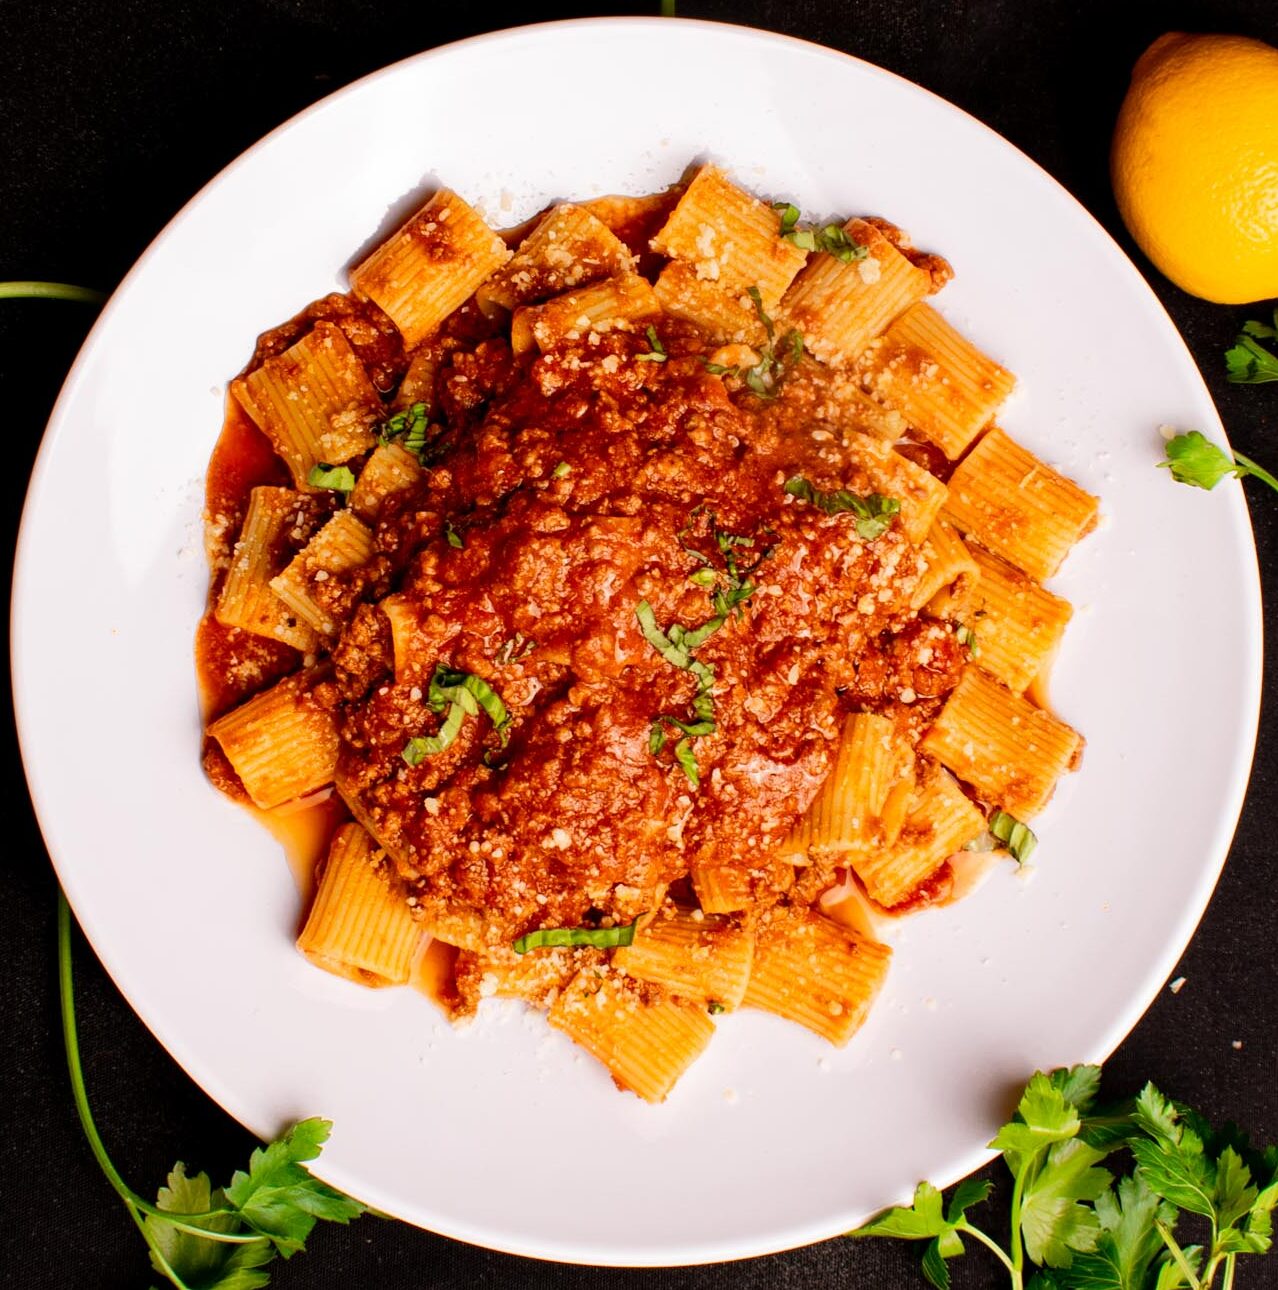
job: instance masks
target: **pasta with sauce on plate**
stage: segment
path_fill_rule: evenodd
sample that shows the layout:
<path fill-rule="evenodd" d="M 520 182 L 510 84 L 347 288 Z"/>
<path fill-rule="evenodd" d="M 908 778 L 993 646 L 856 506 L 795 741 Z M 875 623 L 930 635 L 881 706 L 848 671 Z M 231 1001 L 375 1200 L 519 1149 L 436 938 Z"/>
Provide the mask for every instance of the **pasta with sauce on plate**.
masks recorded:
<path fill-rule="evenodd" d="M 428 944 L 444 955 L 446 1007 L 464 1018 L 491 995 L 522 998 L 604 1063 L 620 1086 L 659 1102 L 710 1041 L 718 1012 L 761 1007 L 843 1045 L 863 1021 L 888 972 L 893 919 L 961 894 L 999 846 L 1027 855 L 1033 818 L 1080 754 L 1081 736 L 1027 695 L 1059 644 L 1071 607 L 1041 584 L 1096 521 L 1097 502 L 992 424 L 1014 381 L 928 304 L 951 270 L 877 218 L 810 228 L 792 204 L 763 202 L 708 164 L 665 193 L 558 204 L 515 233 L 497 234 L 458 194 L 442 189 L 351 273 L 349 294 L 328 296 L 264 337 L 231 390 L 228 419 L 210 471 L 206 518 L 213 583 L 196 650 L 209 708 L 204 765 L 217 786 L 269 813 L 328 797 L 335 828 L 298 946 L 316 964 L 368 985 L 405 984 Z"/>

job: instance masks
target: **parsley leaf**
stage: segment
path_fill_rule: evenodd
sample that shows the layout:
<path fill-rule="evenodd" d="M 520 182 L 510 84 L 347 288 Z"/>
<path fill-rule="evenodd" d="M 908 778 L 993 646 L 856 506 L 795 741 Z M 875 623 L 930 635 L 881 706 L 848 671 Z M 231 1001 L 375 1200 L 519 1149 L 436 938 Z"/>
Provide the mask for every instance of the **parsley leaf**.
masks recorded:
<path fill-rule="evenodd" d="M 1054 1084 L 1048 1075 L 1038 1071 L 1032 1078 L 1019 1101 L 1014 1119 L 1003 1127 L 988 1146 L 1002 1151 L 1013 1174 L 1018 1174 L 1049 1146 L 1076 1137 L 1080 1127 L 1079 1109 L 1067 1101 L 1061 1088 Z"/>
<path fill-rule="evenodd" d="M 1253 321 L 1246 322 L 1234 345 L 1226 351 L 1227 379 L 1233 383 L 1264 383 L 1278 380 L 1278 355 L 1259 344 L 1256 338 L 1272 340 L 1278 338 L 1278 308 L 1274 312 L 1274 325 Z"/>
<path fill-rule="evenodd" d="M 1154 1194 L 1140 1176 L 1121 1178 L 1116 1189 L 1106 1189 L 1095 1199 L 1095 1211 L 1100 1228 L 1094 1251 L 1082 1253 L 1074 1261 L 1066 1285 L 1072 1290 L 1146 1290 L 1156 1267 L 1166 1262 L 1170 1255 L 1155 1224 L 1160 1222 L 1170 1231 L 1176 1216 L 1175 1208 Z"/>
<path fill-rule="evenodd" d="M 855 528 L 859 536 L 866 540 L 877 538 L 889 527 L 893 518 L 900 513 L 900 501 L 876 493 L 864 498 L 844 489 L 825 492 L 815 488 L 806 478 L 795 476 L 786 481 L 783 491 L 810 503 L 828 515 L 848 512 L 857 516 Z"/>
<path fill-rule="evenodd" d="M 1136 1121 L 1145 1136 L 1132 1140 L 1131 1149 L 1145 1180 L 1153 1191 L 1179 1208 L 1212 1218 L 1214 1209 L 1214 1181 L 1211 1163 L 1206 1157 L 1203 1141 L 1197 1133 L 1181 1124 L 1178 1110 L 1151 1083 L 1145 1086 L 1136 1102 Z"/>
<path fill-rule="evenodd" d="M 463 549 L 465 544 L 463 539 L 451 522 L 446 521 L 444 525 L 444 534 L 447 541 L 450 546 L 457 549 Z"/>
<path fill-rule="evenodd" d="M 268 1274 L 256 1270 L 276 1257 L 274 1248 L 266 1237 L 239 1244 L 221 1242 L 178 1227 L 166 1219 L 148 1214 L 144 1220 L 144 1232 L 148 1239 L 152 1268 L 163 1277 L 174 1273 L 187 1286 L 220 1290 L 249 1289 L 269 1284 Z M 242 1224 L 227 1207 L 223 1192 L 213 1190 L 207 1175 L 200 1173 L 188 1178 L 182 1161 L 171 1169 L 166 1185 L 158 1191 L 157 1208 L 168 1213 L 206 1216 L 189 1225 L 213 1233 L 228 1234 L 242 1232 Z"/>
<path fill-rule="evenodd" d="M 1278 479 L 1252 460 L 1236 452 L 1232 457 L 1196 430 L 1173 436 L 1166 444 L 1167 459 L 1157 464 L 1168 469 L 1175 481 L 1209 490 L 1213 488 L 1224 478 L 1231 475 L 1241 479 L 1251 475 L 1278 491 Z"/>
<path fill-rule="evenodd" d="M 1094 1211 L 1081 1202 L 1093 1202 L 1109 1187 L 1111 1174 L 1095 1165 L 1107 1154 L 1089 1146 L 1077 1137 L 1050 1147 L 1041 1167 L 1025 1185 L 1022 1195 L 1021 1224 L 1027 1254 L 1038 1264 L 1056 1268 L 1069 1267 L 1076 1252 L 1089 1252 L 1095 1249 L 1100 1232 L 1100 1224 Z"/>
<path fill-rule="evenodd" d="M 249 1227 L 269 1239 L 285 1259 L 302 1250 L 317 1220 L 345 1222 L 363 1212 L 363 1206 L 314 1178 L 303 1165 L 318 1156 L 332 1129 L 329 1121 L 313 1118 L 298 1122 L 284 1136 L 252 1153 L 248 1172 L 237 1171 L 225 1191 L 226 1198 Z"/>

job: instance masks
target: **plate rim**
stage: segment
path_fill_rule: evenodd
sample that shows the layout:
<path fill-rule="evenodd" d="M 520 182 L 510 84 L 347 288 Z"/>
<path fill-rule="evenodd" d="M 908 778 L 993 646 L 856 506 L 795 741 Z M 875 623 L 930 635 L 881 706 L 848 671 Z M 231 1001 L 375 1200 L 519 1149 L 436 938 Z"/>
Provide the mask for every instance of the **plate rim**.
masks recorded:
<path fill-rule="evenodd" d="M 958 115 L 1009 152 L 1054 189 L 1054 198 L 1081 214 L 1099 237 L 1113 272 L 1125 274 L 1165 326 L 1166 342 L 1212 412 L 1207 430 L 1229 445 L 1217 408 L 1190 349 L 1149 281 L 1101 221 L 1055 177 L 1018 146 L 960 106 L 908 78 L 849 53 L 805 39 L 739 24 L 702 19 L 626 16 L 555 20 L 486 32 L 412 54 L 366 74 L 315 101 L 272 128 L 213 175 L 165 222 L 117 285 L 81 345 L 51 409 L 29 477 L 14 554 L 10 607 L 10 660 L 15 722 L 24 774 L 34 814 L 54 870 L 84 936 L 115 985 L 154 1038 L 202 1090 L 236 1120 L 252 1130 L 252 1119 L 231 1087 L 202 1073 L 198 1080 L 182 1058 L 179 1037 L 163 1037 L 117 978 L 92 911 L 79 911 L 73 868 L 61 862 L 49 840 L 57 826 L 32 774 L 25 729 L 36 717 L 26 709 L 27 642 L 19 617 L 34 580 L 29 532 L 51 475 L 54 452 L 93 351 L 110 329 L 119 304 L 165 242 L 214 189 L 280 136 L 347 97 L 358 95 L 370 84 L 476 47 L 550 38 L 564 30 L 641 28 L 722 33 L 766 46 L 787 45 L 848 67 L 850 74 L 895 82 L 896 91 L 931 101 L 930 110 Z M 1191 896 L 1160 955 L 1151 959 L 1140 985 L 1105 1030 L 1094 1051 L 1079 1060 L 1105 1062 L 1151 1007 L 1163 982 L 1192 939 L 1223 872 L 1249 786 L 1260 717 L 1263 651 L 1263 627 L 1259 562 L 1245 497 L 1241 485 L 1228 491 L 1244 589 L 1247 638 L 1240 643 L 1246 667 L 1246 707 L 1234 738 L 1229 800 L 1218 804 L 1212 839 L 1212 863 L 1201 868 Z M 475 1224 L 457 1223 L 424 1229 L 456 1240 L 507 1253 L 567 1264 L 625 1267 L 692 1266 L 779 1253 L 836 1235 L 846 1227 L 816 1221 L 741 1249 L 738 1243 L 704 1241 L 671 1257 L 674 1247 L 663 1246 L 657 1258 L 640 1250 L 595 1249 L 554 1239 L 547 1243 L 498 1239 Z M 946 1187 L 997 1156 L 996 1151 L 974 1146 Z M 322 1156 L 316 1173 L 340 1188 L 344 1169 L 327 1167 Z M 370 1193 L 364 1179 L 358 1191 Z"/>

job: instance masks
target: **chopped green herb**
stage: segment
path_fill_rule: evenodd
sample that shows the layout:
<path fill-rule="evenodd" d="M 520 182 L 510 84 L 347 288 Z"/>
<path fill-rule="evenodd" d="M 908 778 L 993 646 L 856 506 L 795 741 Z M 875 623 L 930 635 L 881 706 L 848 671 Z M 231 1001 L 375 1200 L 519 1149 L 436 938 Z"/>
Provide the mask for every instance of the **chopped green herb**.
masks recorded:
<path fill-rule="evenodd" d="M 1278 355 L 1258 343 L 1257 338 L 1272 340 L 1278 338 L 1278 309 L 1274 310 L 1274 325 L 1249 320 L 1244 326 L 1233 347 L 1225 352 L 1228 381 L 1235 383 L 1264 383 L 1278 380 Z"/>
<path fill-rule="evenodd" d="M 773 208 L 782 214 L 778 235 L 803 250 L 828 254 L 843 263 L 849 263 L 867 258 L 868 249 L 852 239 L 843 227 L 836 223 L 831 223 L 819 228 L 813 227 L 799 227 L 800 210 L 790 202 L 776 202 Z"/>
<path fill-rule="evenodd" d="M 636 617 L 640 625 L 641 631 L 648 643 L 672 665 L 687 670 L 692 660 L 688 650 L 676 643 L 675 637 L 666 635 L 657 623 L 655 615 L 648 601 L 644 599 L 639 602 L 636 608 Z M 680 637 L 683 630 L 679 629 Z"/>
<path fill-rule="evenodd" d="M 756 286 L 750 286 L 748 292 L 767 337 L 767 343 L 761 348 L 759 362 L 750 367 L 734 367 L 707 362 L 704 367 L 709 374 L 735 377 L 742 380 L 749 389 L 761 398 L 769 400 L 777 396 L 779 386 L 789 368 L 800 362 L 805 352 L 802 335 L 795 329 L 788 330 L 778 343 L 775 339 L 775 325 L 763 306 L 761 294 Z"/>
<path fill-rule="evenodd" d="M 1234 453 L 1232 457 L 1196 430 L 1173 436 L 1166 444 L 1167 459 L 1157 464 L 1167 468 L 1176 481 L 1209 490 L 1213 488 L 1224 478 L 1231 475 L 1240 479 L 1253 475 L 1278 492 L 1278 480 L 1257 463 L 1239 453 Z"/>
<path fill-rule="evenodd" d="M 583 927 L 540 929 L 526 934 L 513 941 L 513 950 L 521 955 L 538 948 L 571 947 L 616 948 L 632 945 L 637 925 L 638 919 L 629 924 L 607 928 L 589 928 Z"/>
<path fill-rule="evenodd" d="M 691 703 L 695 720 L 690 721 L 668 714 L 660 714 L 653 720 L 649 736 L 649 751 L 654 757 L 664 749 L 667 741 L 666 725 L 677 729 L 683 736 L 674 748 L 675 758 L 694 788 L 699 787 L 699 770 L 691 744 L 694 739 L 714 733 L 716 726 L 712 689 L 715 679 L 714 668 L 694 658 L 691 651 L 698 647 L 726 622 L 726 615 L 717 615 L 691 631 L 676 623 L 666 632 L 662 631 L 648 602 L 643 599 L 636 608 L 636 615 L 645 638 L 668 662 L 689 672 L 698 680 L 698 690 Z"/>
<path fill-rule="evenodd" d="M 411 738 L 405 745 L 401 753 L 403 759 L 409 766 L 417 766 L 428 756 L 435 756 L 447 749 L 456 739 L 464 723 L 467 713 L 461 704 L 454 704 L 449 708 L 447 716 L 436 735 L 427 737 L 419 736 Z"/>
<path fill-rule="evenodd" d="M 464 542 L 462 537 L 450 522 L 445 521 L 444 532 L 447 541 L 450 546 L 459 549 L 464 549 Z"/>
<path fill-rule="evenodd" d="M 956 623 L 954 627 L 954 633 L 960 643 L 966 647 L 973 658 L 980 656 L 980 645 L 976 632 L 970 627 L 961 623 Z"/>
<path fill-rule="evenodd" d="M 777 202 L 772 205 L 780 214 L 779 236 L 787 237 L 796 227 L 801 215 L 800 209 L 792 203 L 786 202 Z"/>
<path fill-rule="evenodd" d="M 494 662 L 500 666 L 507 666 L 528 656 L 536 647 L 536 641 L 526 637 L 520 632 L 516 631 L 515 635 L 502 643 L 494 657 Z"/>
<path fill-rule="evenodd" d="M 432 710 L 441 715 L 448 714 L 436 735 L 414 737 L 407 742 L 401 753 L 403 760 L 411 766 L 417 766 L 425 757 L 436 755 L 451 745 L 459 734 L 467 716 L 477 716 L 481 710 L 489 716 L 502 745 L 506 743 L 511 716 L 503 700 L 487 682 L 474 674 L 450 669 L 441 664 L 437 664 L 428 689 L 427 701 Z"/>
<path fill-rule="evenodd" d="M 660 363 L 667 361 L 667 353 L 653 325 L 649 324 L 646 328 L 646 335 L 651 348 L 649 352 L 636 354 L 636 361 Z"/>
<path fill-rule="evenodd" d="M 719 1015 L 726 1011 L 725 1005 L 717 1001 L 711 1000 L 708 1005 L 708 1012 L 712 1015 Z"/>
<path fill-rule="evenodd" d="M 711 567 L 702 567 L 689 575 L 689 581 L 703 589 L 713 589 L 716 585 L 719 577 Z"/>
<path fill-rule="evenodd" d="M 862 498 L 845 489 L 826 492 L 816 489 L 808 480 L 800 476 L 795 476 L 785 482 L 784 491 L 816 506 L 830 516 L 848 511 L 856 516 L 856 530 L 859 536 L 866 540 L 877 538 L 889 527 L 893 519 L 900 511 L 900 503 L 897 499 L 885 497 L 876 493 Z"/>
<path fill-rule="evenodd" d="M 674 746 L 674 756 L 694 789 L 699 788 L 700 773 L 690 738 L 685 737 Z"/>
<path fill-rule="evenodd" d="M 1002 809 L 996 809 L 992 814 L 989 821 L 989 832 L 1000 842 L 1004 844 L 1012 856 L 1020 863 L 1026 863 L 1037 845 L 1037 838 L 1030 828 Z"/>
<path fill-rule="evenodd" d="M 551 475 L 558 480 L 572 474 L 572 466 L 565 461 L 560 461 L 554 468 Z"/>
<path fill-rule="evenodd" d="M 326 489 L 348 495 L 354 490 L 356 482 L 355 476 L 349 467 L 343 465 L 335 467 L 321 462 L 311 467 L 307 477 L 307 483 L 313 487 Z"/>
<path fill-rule="evenodd" d="M 426 403 L 416 402 L 407 409 L 395 414 L 379 427 L 377 434 L 378 442 L 384 447 L 398 440 L 405 449 L 424 462 L 426 453 L 429 424 Z"/>

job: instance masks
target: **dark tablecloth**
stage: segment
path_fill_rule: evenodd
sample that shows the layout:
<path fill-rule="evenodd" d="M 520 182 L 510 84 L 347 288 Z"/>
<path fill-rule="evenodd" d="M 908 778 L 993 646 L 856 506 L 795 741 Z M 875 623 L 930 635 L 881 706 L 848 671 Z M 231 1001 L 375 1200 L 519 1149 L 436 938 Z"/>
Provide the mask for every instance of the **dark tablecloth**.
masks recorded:
<path fill-rule="evenodd" d="M 81 0 L 24 5 L 0 5 L 0 279 L 41 278 L 112 287 L 181 204 L 237 153 L 297 110 L 368 71 L 424 48 L 503 25 L 617 10 L 560 5 L 518 11 L 373 0 Z M 955 102 L 1006 135 L 1066 185 L 1130 249 L 1110 194 L 1106 168 L 1109 132 L 1134 59 L 1151 39 L 1167 29 L 1238 31 L 1278 42 L 1278 11 L 1271 0 L 1148 3 L 1122 0 L 757 0 L 681 0 L 681 13 L 758 25 L 827 44 L 899 72 Z M 145 1247 L 85 1148 L 70 1097 L 59 1036 L 54 953 L 54 880 L 24 789 L 10 715 L 5 784 L 13 833 L 0 881 L 0 929 L 9 964 L 0 1052 L 0 1284 L 17 1287 L 148 1285 Z M 1165 990 L 1109 1063 L 1107 1086 L 1128 1093 L 1148 1077 L 1213 1117 L 1237 1119 L 1265 1140 L 1278 1140 L 1278 995 L 1275 991 L 1275 829 L 1269 818 L 1278 759 L 1278 727 L 1263 722 L 1250 794 L 1225 874 L 1202 925 L 1175 973 L 1187 979 L 1179 994 Z M 917 1284 L 916 1251 L 896 1244 L 835 1241 L 765 1259 L 698 1269 L 616 1271 L 556 1267 L 471 1248 L 400 1224 L 371 1219 L 317 1233 L 307 1255 L 276 1267 L 280 1287 L 446 1287 L 514 1280 L 532 1286 L 675 1288 Z M 78 956 L 82 1038 L 98 1121 L 116 1162 L 140 1191 L 152 1191 L 178 1156 L 224 1178 L 249 1156 L 251 1137 L 198 1091 L 133 1015 L 81 943 Z M 0 304 L 0 432 L 6 444 L 5 543 L 13 544 L 24 486 L 45 418 L 91 316 L 79 306 L 4 302 Z M 1238 449 L 1278 469 L 1278 387 L 1228 387 L 1220 355 L 1251 310 L 1216 307 L 1188 297 L 1160 278 L 1132 251 L 1194 351 Z M 1249 495 L 1267 593 L 1278 606 L 1278 498 L 1258 488 Z M 1001 1284 L 994 1265 L 978 1253 L 953 1266 L 959 1288 Z M 1278 1268 L 1259 1264 L 1241 1270 L 1239 1287 L 1278 1285 Z M 111 755 L 110 732 L 86 730 L 82 733 Z M 813 128 L 855 131 L 857 122 L 824 122 Z"/>

